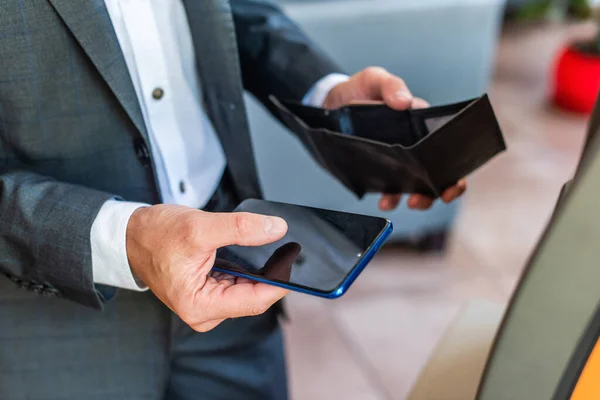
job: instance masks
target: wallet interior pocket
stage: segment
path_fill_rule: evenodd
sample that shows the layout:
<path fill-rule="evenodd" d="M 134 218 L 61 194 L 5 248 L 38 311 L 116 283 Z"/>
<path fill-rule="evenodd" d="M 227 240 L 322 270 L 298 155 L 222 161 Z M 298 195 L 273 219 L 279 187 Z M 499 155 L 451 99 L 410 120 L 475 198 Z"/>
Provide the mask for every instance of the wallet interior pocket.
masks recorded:
<path fill-rule="evenodd" d="M 399 145 L 408 147 L 420 140 L 421 135 L 416 132 L 416 127 L 409 111 L 395 111 L 383 105 L 359 105 L 347 106 L 332 110 L 311 107 L 292 102 L 280 101 L 279 110 L 283 107 L 299 119 L 310 129 L 323 129 L 342 134 L 385 143 L 392 145 Z"/>
<path fill-rule="evenodd" d="M 293 102 L 281 101 L 280 104 L 292 113 L 311 129 L 325 129 L 330 131 L 393 145 L 398 145 L 405 148 L 410 148 L 444 125 L 476 99 L 434 108 L 398 111 L 383 105 L 351 105 L 331 110 L 311 107 Z"/>
<path fill-rule="evenodd" d="M 271 98 L 283 122 L 295 133 L 319 164 L 359 197 L 368 192 L 405 193 L 418 193 L 438 197 L 444 190 L 482 165 L 505 148 L 505 144 L 488 97 L 485 95 L 479 98 L 458 103 L 424 109 L 399 111 L 393 110 L 384 105 L 352 105 L 333 110 L 326 110 Z"/>

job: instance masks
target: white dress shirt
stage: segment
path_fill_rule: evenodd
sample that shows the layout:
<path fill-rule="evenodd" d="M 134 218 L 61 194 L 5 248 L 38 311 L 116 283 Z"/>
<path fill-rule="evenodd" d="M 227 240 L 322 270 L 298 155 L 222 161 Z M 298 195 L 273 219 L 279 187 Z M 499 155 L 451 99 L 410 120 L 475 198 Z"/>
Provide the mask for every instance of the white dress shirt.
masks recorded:
<path fill-rule="evenodd" d="M 226 165 L 224 153 L 215 131 L 202 107 L 201 96 L 201 86 L 195 69 L 195 54 L 185 11 L 181 0 L 104 0 L 129 71 L 143 115 L 148 134 L 160 192 L 164 203 L 201 208 L 209 201 L 219 183 Z M 137 282 L 132 274 L 127 260 L 125 236 L 127 225 L 132 212 L 146 204 L 110 200 L 103 205 L 92 226 L 91 235 L 93 282 L 133 290 L 147 290 Z M 331 74 L 318 81 L 302 100 L 307 105 L 320 106 L 331 88 L 349 77 L 339 74 Z"/>

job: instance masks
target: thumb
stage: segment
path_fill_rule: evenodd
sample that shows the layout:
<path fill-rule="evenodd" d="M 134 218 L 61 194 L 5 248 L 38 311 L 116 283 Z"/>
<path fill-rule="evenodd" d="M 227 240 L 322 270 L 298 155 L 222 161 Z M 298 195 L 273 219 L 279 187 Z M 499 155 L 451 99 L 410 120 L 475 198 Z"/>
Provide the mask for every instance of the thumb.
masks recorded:
<path fill-rule="evenodd" d="M 371 100 L 383 100 L 388 107 L 398 110 L 407 110 L 411 105 L 413 97 L 404 80 L 382 68 L 376 67 L 371 67 L 362 71 L 362 84 L 366 92 Z"/>
<path fill-rule="evenodd" d="M 381 86 L 382 97 L 388 107 L 398 110 L 405 110 L 411 107 L 413 97 L 406 84 L 402 79 L 394 75 L 390 74 L 387 78 L 382 81 L 382 88 Z"/>
<path fill-rule="evenodd" d="M 287 233 L 287 223 L 282 218 L 242 212 L 234 212 L 232 213 L 207 213 L 203 222 L 203 227 L 202 231 L 205 237 L 200 238 L 202 245 L 210 248 L 215 249 L 229 245 L 254 246 L 258 246 L 270 243 L 280 239 Z"/>

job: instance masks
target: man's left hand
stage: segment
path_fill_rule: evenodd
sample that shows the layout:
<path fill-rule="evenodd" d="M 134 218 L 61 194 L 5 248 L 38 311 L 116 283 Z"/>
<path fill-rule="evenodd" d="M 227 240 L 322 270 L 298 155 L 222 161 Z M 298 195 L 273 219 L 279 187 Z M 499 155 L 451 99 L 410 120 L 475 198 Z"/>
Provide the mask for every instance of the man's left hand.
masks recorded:
<path fill-rule="evenodd" d="M 400 78 L 379 67 L 369 67 L 354 75 L 347 81 L 336 85 L 328 94 L 323 104 L 323 108 L 334 109 L 345 105 L 356 104 L 383 103 L 392 109 L 399 110 L 425 108 L 429 107 L 429 102 L 413 96 L 404 81 Z M 420 194 L 412 194 L 408 200 L 408 208 L 426 210 L 432 206 L 434 199 Z M 449 203 L 464 193 L 466 189 L 466 180 L 461 179 L 457 184 L 445 190 L 441 197 L 444 202 Z M 385 194 L 380 198 L 379 207 L 383 210 L 389 211 L 397 207 L 401 199 L 402 194 Z"/>

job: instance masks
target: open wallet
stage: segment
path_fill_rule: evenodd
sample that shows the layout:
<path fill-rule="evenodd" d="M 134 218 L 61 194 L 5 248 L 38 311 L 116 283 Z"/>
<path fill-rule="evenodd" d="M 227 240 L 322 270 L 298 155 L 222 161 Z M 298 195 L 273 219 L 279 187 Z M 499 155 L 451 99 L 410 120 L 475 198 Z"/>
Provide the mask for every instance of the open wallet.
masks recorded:
<path fill-rule="evenodd" d="M 332 110 L 313 107 L 269 97 L 284 124 L 295 134 L 316 161 L 359 198 L 370 192 L 383 193 L 417 193 L 437 198 L 448 188 L 480 167 L 507 147 L 488 96 L 484 95 L 478 98 L 458 103 L 428 108 L 397 111 L 382 104 L 352 105 Z"/>

